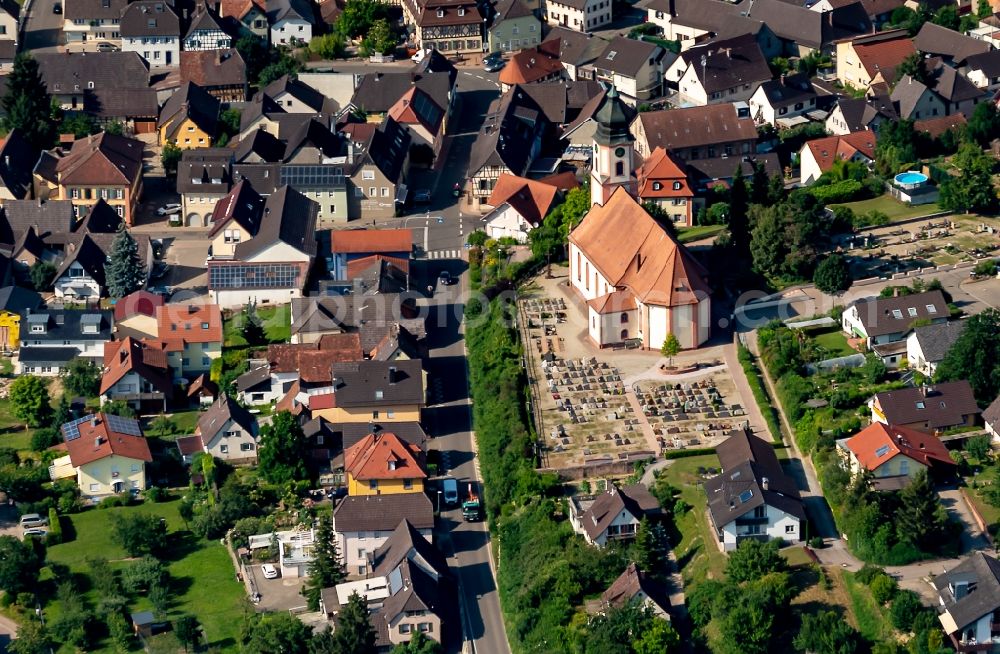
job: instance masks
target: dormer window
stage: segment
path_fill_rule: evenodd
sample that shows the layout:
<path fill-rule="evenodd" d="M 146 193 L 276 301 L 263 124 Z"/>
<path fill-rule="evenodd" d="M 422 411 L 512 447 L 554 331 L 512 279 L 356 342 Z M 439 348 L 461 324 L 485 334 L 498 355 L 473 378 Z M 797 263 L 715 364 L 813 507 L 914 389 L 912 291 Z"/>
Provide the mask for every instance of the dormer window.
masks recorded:
<path fill-rule="evenodd" d="M 673 181 L 673 189 L 676 190 L 681 190 L 682 186 L 681 182 L 677 181 Z"/>
<path fill-rule="evenodd" d="M 465 14 L 465 8 L 463 7 L 459 7 L 458 10 L 458 15 L 460 16 L 464 16 Z"/>
<path fill-rule="evenodd" d="M 383 391 L 379 389 L 375 391 L 375 400 L 379 400 L 383 399 Z"/>
<path fill-rule="evenodd" d="M 653 189 L 654 191 L 658 191 L 662 190 L 662 185 L 660 182 L 656 181 L 657 182 L 653 182 Z"/>
<path fill-rule="evenodd" d="M 157 22 L 155 18 L 150 18 L 152 19 L 148 19 L 147 24 L 148 28 L 154 28 L 157 26 Z"/>
<path fill-rule="evenodd" d="M 437 17 L 439 18 L 443 18 L 444 16 L 444 9 L 438 9 L 437 12 Z"/>

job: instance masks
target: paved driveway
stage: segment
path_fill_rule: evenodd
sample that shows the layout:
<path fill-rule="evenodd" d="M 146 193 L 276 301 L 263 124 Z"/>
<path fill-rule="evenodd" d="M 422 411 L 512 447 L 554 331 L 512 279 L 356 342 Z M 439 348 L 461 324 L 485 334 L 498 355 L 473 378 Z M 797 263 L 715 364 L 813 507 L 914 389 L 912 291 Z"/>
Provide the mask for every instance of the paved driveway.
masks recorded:
<path fill-rule="evenodd" d="M 256 607 L 258 611 L 285 611 L 306 606 L 306 601 L 300 592 L 305 581 L 305 577 L 279 577 L 275 579 L 265 579 L 261 571 L 260 564 L 254 564 L 247 569 L 251 575 L 254 586 L 260 594 L 261 598 Z"/>

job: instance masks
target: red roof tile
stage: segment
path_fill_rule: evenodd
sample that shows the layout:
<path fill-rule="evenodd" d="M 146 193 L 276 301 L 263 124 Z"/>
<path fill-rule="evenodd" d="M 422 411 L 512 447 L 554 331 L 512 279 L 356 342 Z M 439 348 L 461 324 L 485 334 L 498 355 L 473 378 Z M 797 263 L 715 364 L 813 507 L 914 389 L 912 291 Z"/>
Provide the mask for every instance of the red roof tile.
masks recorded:
<path fill-rule="evenodd" d="M 413 247 L 413 237 L 411 229 L 381 229 L 377 230 L 343 230 L 333 231 L 331 237 L 331 252 L 338 254 L 382 254 L 400 252 L 410 252 Z"/>
<path fill-rule="evenodd" d="M 846 446 L 854 455 L 865 469 L 872 471 L 896 456 L 902 454 L 926 466 L 930 466 L 935 463 L 949 465 L 954 465 L 945 446 L 937 437 L 905 427 L 888 425 L 876 421 L 846 441 Z"/>
<path fill-rule="evenodd" d="M 381 432 L 377 434 L 369 434 L 344 452 L 345 472 L 357 480 L 414 479 L 424 479 L 428 476 L 423 467 L 424 454 L 418 446 L 403 440 L 391 432 Z"/>
<path fill-rule="evenodd" d="M 149 462 L 153 460 L 145 437 L 114 431 L 110 426 L 105 413 L 97 413 L 89 420 L 78 423 L 77 428 L 79 436 L 65 442 L 73 466 L 78 467 L 114 455 Z M 130 424 L 133 430 L 141 434 L 137 420 L 125 418 L 119 418 Z"/>

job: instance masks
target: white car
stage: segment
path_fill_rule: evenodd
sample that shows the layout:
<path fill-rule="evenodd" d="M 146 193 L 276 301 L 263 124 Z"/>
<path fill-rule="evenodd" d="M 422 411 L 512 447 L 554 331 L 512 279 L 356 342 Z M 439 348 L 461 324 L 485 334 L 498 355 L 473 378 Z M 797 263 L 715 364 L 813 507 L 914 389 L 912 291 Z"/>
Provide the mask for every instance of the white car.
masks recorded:
<path fill-rule="evenodd" d="M 176 214 L 180 213 L 181 209 L 181 205 L 176 203 L 171 203 L 157 209 L 156 212 L 158 216 L 164 216 Z"/>
<path fill-rule="evenodd" d="M 279 575 L 278 571 L 273 564 L 263 564 L 261 567 L 263 575 L 267 579 L 276 579 Z"/>

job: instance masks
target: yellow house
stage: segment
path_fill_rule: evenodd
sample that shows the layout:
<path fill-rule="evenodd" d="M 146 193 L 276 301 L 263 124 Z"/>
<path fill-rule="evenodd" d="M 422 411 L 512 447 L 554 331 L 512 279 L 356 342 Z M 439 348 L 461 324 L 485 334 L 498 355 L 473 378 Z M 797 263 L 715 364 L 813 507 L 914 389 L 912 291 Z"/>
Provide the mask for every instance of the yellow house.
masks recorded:
<path fill-rule="evenodd" d="M 16 286 L 10 286 L 0 289 L 0 342 L 3 350 L 8 351 L 16 350 L 19 345 L 19 328 L 22 312 L 35 309 L 42 305 L 42 298 L 36 292 Z"/>
<path fill-rule="evenodd" d="M 312 388 L 300 383 L 294 402 L 308 407 L 313 418 L 320 417 L 335 423 L 365 423 L 375 421 L 384 423 L 403 422 L 419 422 L 421 410 L 425 403 L 424 380 L 421 360 L 415 359 L 388 361 L 367 360 L 333 363 L 331 383 Z"/>
<path fill-rule="evenodd" d="M 236 248 L 240 243 L 250 241 L 256 234 L 263 218 L 265 201 L 252 187 L 248 181 L 244 179 L 237 183 L 228 194 L 217 202 L 211 217 L 211 229 L 209 236 L 211 243 L 210 255 L 214 258 L 234 258 Z"/>
<path fill-rule="evenodd" d="M 145 464 L 153 461 L 148 444 L 142 433 L 137 420 L 101 413 L 97 413 L 63 424 L 61 429 L 68 455 L 54 461 L 48 470 L 53 480 L 75 475 L 82 495 L 86 497 L 92 497 L 146 489 Z"/>
<path fill-rule="evenodd" d="M 161 111 L 157 125 L 160 145 L 172 142 L 182 149 L 203 148 L 210 147 L 216 134 L 220 109 L 220 101 L 196 84 L 188 81 L 168 99 Z"/>
<path fill-rule="evenodd" d="M 376 434 L 370 434 L 345 451 L 344 456 L 348 495 L 354 496 L 420 493 L 424 491 L 424 480 L 428 477 L 423 464 L 424 454 L 418 446 L 407 442 L 390 432 L 383 431 Z"/>

